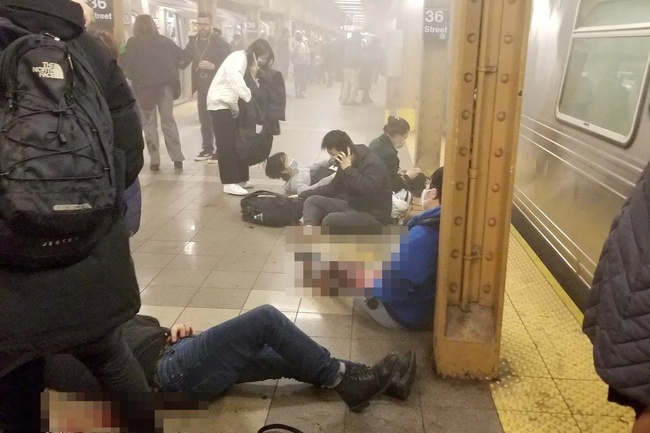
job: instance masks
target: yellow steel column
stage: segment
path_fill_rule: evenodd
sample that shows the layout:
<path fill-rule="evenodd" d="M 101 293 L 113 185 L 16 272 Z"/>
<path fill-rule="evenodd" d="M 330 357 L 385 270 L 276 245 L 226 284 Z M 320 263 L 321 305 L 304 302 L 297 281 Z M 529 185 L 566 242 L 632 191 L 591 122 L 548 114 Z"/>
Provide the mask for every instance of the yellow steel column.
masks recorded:
<path fill-rule="evenodd" d="M 530 16 L 531 0 L 465 0 L 454 2 L 453 46 L 448 111 L 440 250 L 434 334 L 435 367 L 443 375 L 480 378 L 495 377 L 498 372 L 500 340 L 514 171 L 522 89 Z"/>

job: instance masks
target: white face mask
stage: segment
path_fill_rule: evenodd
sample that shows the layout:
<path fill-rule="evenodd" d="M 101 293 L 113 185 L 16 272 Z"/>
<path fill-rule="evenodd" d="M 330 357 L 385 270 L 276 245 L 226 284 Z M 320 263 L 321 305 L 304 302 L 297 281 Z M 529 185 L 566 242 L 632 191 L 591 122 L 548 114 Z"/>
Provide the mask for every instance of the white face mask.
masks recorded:
<path fill-rule="evenodd" d="M 422 192 L 420 200 L 421 200 L 421 205 L 424 205 L 424 203 L 428 198 L 429 193 L 433 191 L 432 189 L 426 189 L 422 191 Z"/>
<path fill-rule="evenodd" d="M 298 163 L 295 159 L 291 158 L 290 157 L 288 166 L 287 168 L 292 170 L 296 170 L 298 167 Z"/>

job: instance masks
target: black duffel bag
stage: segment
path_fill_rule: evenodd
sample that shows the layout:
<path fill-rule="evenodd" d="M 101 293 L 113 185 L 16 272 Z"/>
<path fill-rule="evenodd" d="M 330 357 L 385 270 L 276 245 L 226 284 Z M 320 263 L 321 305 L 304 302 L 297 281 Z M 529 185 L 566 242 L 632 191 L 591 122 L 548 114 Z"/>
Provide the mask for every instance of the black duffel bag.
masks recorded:
<path fill-rule="evenodd" d="M 267 226 L 276 227 L 283 227 L 292 225 L 296 225 L 302 216 L 302 200 L 295 198 L 290 198 L 285 195 L 269 191 L 261 190 L 250 193 L 241 199 L 241 203 L 242 219 L 250 223 Z"/>

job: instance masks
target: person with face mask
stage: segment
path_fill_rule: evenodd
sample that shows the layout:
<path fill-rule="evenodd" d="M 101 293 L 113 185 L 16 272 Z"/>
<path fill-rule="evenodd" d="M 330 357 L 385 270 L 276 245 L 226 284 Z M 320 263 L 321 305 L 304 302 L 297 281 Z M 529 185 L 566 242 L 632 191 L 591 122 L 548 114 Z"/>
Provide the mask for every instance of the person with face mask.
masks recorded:
<path fill-rule="evenodd" d="M 439 223 L 440 219 L 443 175 L 443 168 L 441 167 L 434 172 L 422 193 L 420 198 L 425 212 L 413 217 L 408 223 L 408 248 L 401 248 L 398 258 L 399 264 L 392 263 L 389 269 L 384 269 L 381 277 L 375 280 L 372 289 L 373 296 L 365 300 L 364 310 L 376 321 L 383 326 L 394 329 L 431 329 L 433 325 L 433 317 L 434 313 L 439 242 Z"/>
<path fill-rule="evenodd" d="M 331 169 L 331 161 L 327 160 L 316 163 L 309 167 L 300 167 L 297 161 L 283 152 L 279 152 L 269 157 L 265 166 L 265 174 L 271 179 L 281 179 L 285 181 L 283 189 L 284 193 L 290 196 L 302 193 L 304 191 L 311 190 L 327 184 L 331 182 L 336 172 L 335 170 Z"/>
<path fill-rule="evenodd" d="M 369 146 L 370 150 L 382 159 L 388 170 L 391 177 L 391 183 L 393 192 L 398 192 L 404 189 L 412 191 L 411 182 L 423 174 L 419 168 L 414 168 L 407 170 L 400 169 L 400 161 L 398 155 L 398 149 L 402 148 L 405 144 L 410 131 L 410 125 L 405 119 L 394 116 L 390 116 L 384 128 L 384 134 L 372 141 Z"/>

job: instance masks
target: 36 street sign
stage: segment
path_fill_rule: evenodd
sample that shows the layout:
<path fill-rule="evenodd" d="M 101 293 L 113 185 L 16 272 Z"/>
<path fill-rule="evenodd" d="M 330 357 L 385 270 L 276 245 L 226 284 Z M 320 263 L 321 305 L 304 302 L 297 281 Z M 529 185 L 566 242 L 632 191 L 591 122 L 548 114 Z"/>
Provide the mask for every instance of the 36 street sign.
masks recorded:
<path fill-rule="evenodd" d="M 101 28 L 106 29 L 110 29 L 111 32 L 113 28 L 114 19 L 113 15 L 114 13 L 113 4 L 113 0 L 86 0 L 86 3 L 93 8 L 95 21 Z"/>
<path fill-rule="evenodd" d="M 450 13 L 450 9 L 424 8 L 424 15 L 423 31 L 425 40 L 447 40 L 449 37 Z"/>

